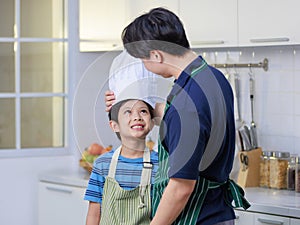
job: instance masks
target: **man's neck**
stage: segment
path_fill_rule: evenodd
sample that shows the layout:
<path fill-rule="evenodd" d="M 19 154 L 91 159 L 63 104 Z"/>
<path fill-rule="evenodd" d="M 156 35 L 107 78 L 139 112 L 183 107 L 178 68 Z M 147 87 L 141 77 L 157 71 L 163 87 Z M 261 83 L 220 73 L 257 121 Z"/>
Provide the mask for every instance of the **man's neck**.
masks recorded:
<path fill-rule="evenodd" d="M 164 58 L 166 63 L 171 66 L 169 68 L 170 70 L 170 74 L 172 74 L 175 79 L 178 79 L 183 70 L 199 56 L 194 52 L 190 50 L 182 56 L 176 56 L 165 53 L 166 54 Z"/>

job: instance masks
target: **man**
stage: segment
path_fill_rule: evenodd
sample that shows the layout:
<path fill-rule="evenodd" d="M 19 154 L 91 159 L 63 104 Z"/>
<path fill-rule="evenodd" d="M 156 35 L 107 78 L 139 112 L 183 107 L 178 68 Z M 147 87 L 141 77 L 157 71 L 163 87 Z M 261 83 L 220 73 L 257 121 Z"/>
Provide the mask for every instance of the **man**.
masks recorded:
<path fill-rule="evenodd" d="M 125 28 L 122 34 L 123 44 L 128 53 L 137 58 L 141 59 L 148 70 L 165 78 L 175 77 L 174 85 L 168 97 L 163 119 L 160 126 L 159 153 L 159 168 L 155 180 L 153 196 L 153 218 L 151 225 L 183 224 L 222 225 L 234 224 L 235 215 L 231 205 L 232 200 L 237 198 L 235 205 L 247 209 L 250 205 L 243 197 L 243 190 L 228 178 L 232 167 L 235 148 L 235 130 L 232 89 L 222 73 L 218 70 L 208 65 L 202 57 L 195 54 L 190 48 L 182 23 L 175 14 L 163 8 L 156 8 L 137 18 Z"/>

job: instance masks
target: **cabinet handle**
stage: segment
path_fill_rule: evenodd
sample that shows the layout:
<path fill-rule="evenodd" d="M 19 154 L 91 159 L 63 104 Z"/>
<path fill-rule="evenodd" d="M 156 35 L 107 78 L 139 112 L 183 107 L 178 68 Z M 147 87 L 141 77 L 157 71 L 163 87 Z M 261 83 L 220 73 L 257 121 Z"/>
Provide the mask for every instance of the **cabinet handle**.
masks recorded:
<path fill-rule="evenodd" d="M 192 45 L 220 45 L 226 43 L 222 40 L 216 40 L 214 41 L 199 41 L 191 42 Z"/>
<path fill-rule="evenodd" d="M 290 40 L 290 39 L 286 37 L 282 37 L 280 38 L 264 38 L 250 39 L 250 42 L 255 43 L 259 43 L 274 42 L 289 42 Z"/>
<path fill-rule="evenodd" d="M 45 188 L 51 191 L 53 191 L 60 192 L 70 194 L 72 193 L 72 190 L 63 188 L 51 187 L 48 186 Z"/>
<path fill-rule="evenodd" d="M 283 225 L 284 223 L 285 222 L 273 220 L 261 218 L 258 218 L 257 220 L 262 223 L 266 224 L 277 225 Z"/>

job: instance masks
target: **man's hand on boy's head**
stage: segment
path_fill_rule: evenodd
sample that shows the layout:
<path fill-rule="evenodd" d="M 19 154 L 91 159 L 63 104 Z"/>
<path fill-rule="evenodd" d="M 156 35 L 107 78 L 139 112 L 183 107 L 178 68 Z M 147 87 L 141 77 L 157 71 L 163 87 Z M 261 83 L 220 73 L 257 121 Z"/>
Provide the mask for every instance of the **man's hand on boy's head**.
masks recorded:
<path fill-rule="evenodd" d="M 109 112 L 112 106 L 115 101 L 115 96 L 113 91 L 109 90 L 105 92 L 105 104 L 106 106 L 105 111 L 108 112 Z"/>

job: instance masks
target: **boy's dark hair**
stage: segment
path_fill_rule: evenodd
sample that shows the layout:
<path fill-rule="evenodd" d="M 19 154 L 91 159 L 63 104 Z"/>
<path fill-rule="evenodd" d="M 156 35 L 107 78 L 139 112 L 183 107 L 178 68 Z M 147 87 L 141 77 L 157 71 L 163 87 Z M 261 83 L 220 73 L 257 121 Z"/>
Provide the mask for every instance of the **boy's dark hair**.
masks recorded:
<path fill-rule="evenodd" d="M 126 102 L 132 100 L 137 100 L 135 99 L 127 99 L 119 102 L 112 106 L 108 114 L 109 121 L 110 120 L 112 120 L 118 123 L 118 117 L 120 109 Z M 147 102 L 143 101 L 147 106 L 149 110 L 151 118 L 152 120 L 154 117 L 154 111 L 153 107 L 149 104 Z M 119 132 L 115 132 L 120 141 L 121 139 Z"/>
<path fill-rule="evenodd" d="M 153 9 L 149 12 L 142 15 L 138 17 L 123 30 L 122 35 L 123 44 L 128 53 L 133 56 L 137 58 L 150 58 L 150 51 L 155 50 L 160 50 L 168 53 L 174 55 L 178 55 L 180 56 L 187 52 L 190 48 L 183 25 L 179 18 L 172 12 L 164 8 L 159 7 Z"/>

